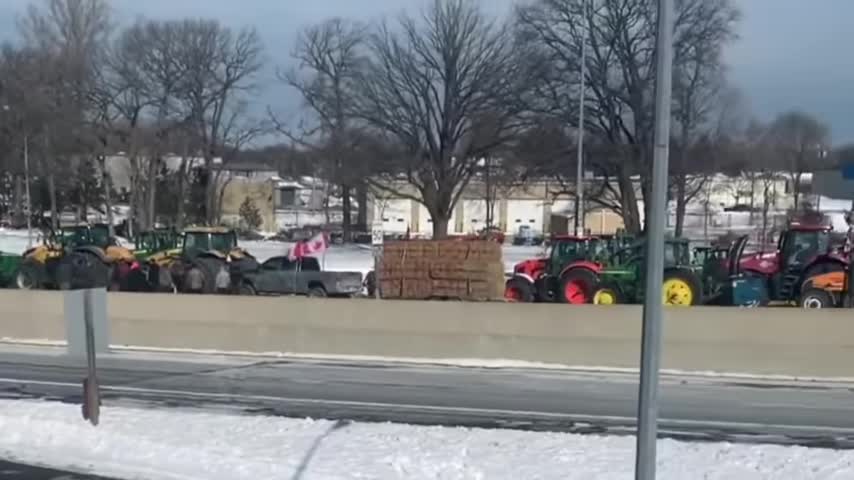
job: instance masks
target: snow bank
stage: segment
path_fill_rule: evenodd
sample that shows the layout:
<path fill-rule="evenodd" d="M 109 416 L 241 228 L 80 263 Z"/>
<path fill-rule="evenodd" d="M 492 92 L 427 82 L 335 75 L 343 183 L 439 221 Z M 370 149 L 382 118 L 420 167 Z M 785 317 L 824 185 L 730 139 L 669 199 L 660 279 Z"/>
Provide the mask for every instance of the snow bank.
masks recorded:
<path fill-rule="evenodd" d="M 633 437 L 608 437 L 550 433 L 339 422 L 236 415 L 180 410 L 153 410 L 104 406 L 97 429 L 81 420 L 79 406 L 45 402 L 0 400 L 0 456 L 11 460 L 127 478 L 224 480 L 289 478 L 311 480 L 363 478 L 378 479 L 542 479 L 617 480 L 632 479 L 634 441 Z M 678 480 L 697 478 L 728 480 L 766 479 L 770 480 L 803 479 L 840 480 L 854 478 L 854 452 L 806 448 L 759 445 L 746 446 L 723 443 L 693 443 L 665 440 L 659 442 L 659 480 Z"/>

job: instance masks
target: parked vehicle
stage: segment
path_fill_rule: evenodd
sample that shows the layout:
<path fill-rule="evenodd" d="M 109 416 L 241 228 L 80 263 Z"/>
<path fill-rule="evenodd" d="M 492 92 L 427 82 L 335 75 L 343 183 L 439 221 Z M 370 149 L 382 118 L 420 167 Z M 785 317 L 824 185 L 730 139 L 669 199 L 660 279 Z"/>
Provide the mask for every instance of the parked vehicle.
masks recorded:
<path fill-rule="evenodd" d="M 543 235 L 534 231 L 529 225 L 521 225 L 518 229 L 517 233 L 514 235 L 512 244 L 518 246 L 530 245 L 534 246 L 541 245 L 544 240 Z"/>
<path fill-rule="evenodd" d="M 798 304 L 803 308 L 815 309 L 822 308 L 854 308 L 854 290 L 852 290 L 851 280 L 854 275 L 854 263 L 849 261 L 848 267 L 844 270 L 817 274 L 807 278 L 801 288 L 801 293 Z"/>
<path fill-rule="evenodd" d="M 640 240 L 628 247 L 622 249 L 611 257 L 607 265 L 596 273 L 596 289 L 591 303 L 602 304 L 638 303 L 643 301 L 646 263 L 645 256 L 645 240 Z M 688 306 L 700 304 L 703 300 L 702 278 L 698 272 L 698 266 L 692 264 L 690 244 L 687 239 L 675 238 L 666 240 L 664 246 L 664 267 L 662 291 L 662 300 L 665 305 Z"/>
<path fill-rule="evenodd" d="M 762 296 L 771 301 L 796 302 L 801 296 L 801 289 L 807 279 L 826 273 L 846 271 L 849 264 L 849 257 L 832 243 L 832 227 L 824 225 L 792 223 L 789 228 L 781 232 L 776 251 L 760 252 L 740 257 L 740 271 L 742 275 L 756 277 L 761 280 L 760 284 L 765 291 Z"/>
<path fill-rule="evenodd" d="M 130 250 L 117 244 L 116 239 L 110 236 L 108 226 L 103 224 L 89 225 L 87 223 L 63 227 L 48 235 L 45 243 L 29 249 L 24 252 L 22 261 L 16 277 L 16 285 L 21 289 L 55 288 L 63 289 L 104 287 L 117 288 L 135 260 Z"/>
<path fill-rule="evenodd" d="M 4 288 L 14 286 L 17 275 L 22 259 L 23 258 L 19 255 L 8 253 L 0 252 L 0 288 Z"/>
<path fill-rule="evenodd" d="M 269 294 L 281 294 L 304 295 L 311 297 L 349 297 L 360 293 L 363 287 L 362 276 L 361 272 L 337 272 L 323 271 L 317 259 L 313 257 L 305 257 L 293 260 L 285 256 L 277 256 L 267 260 L 255 271 L 241 274 L 239 282 L 239 292 L 246 295 Z"/>
<path fill-rule="evenodd" d="M 233 293 L 237 285 L 233 279 L 245 272 L 255 271 L 258 267 L 258 263 L 252 255 L 238 246 L 237 233 L 232 229 L 224 227 L 191 227 L 184 230 L 179 240 L 180 248 L 157 252 L 146 258 L 129 289 L 133 290 L 176 291 L 188 293 Z M 145 281 L 139 282 L 140 275 Z"/>
<path fill-rule="evenodd" d="M 505 298 L 510 301 L 524 302 L 539 301 L 561 301 L 567 303 L 587 303 L 596 285 L 595 273 L 602 269 L 602 264 L 610 255 L 615 244 L 623 241 L 617 237 L 594 237 L 565 235 L 552 237 L 548 257 L 525 260 L 514 266 L 513 276 L 505 284 Z"/>

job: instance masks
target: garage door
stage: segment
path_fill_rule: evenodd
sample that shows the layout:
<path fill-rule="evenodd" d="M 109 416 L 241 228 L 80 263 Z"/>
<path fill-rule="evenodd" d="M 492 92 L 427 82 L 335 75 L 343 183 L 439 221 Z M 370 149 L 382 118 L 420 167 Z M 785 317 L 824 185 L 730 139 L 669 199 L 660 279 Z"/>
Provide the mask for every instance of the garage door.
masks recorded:
<path fill-rule="evenodd" d="M 508 233 L 514 233 L 518 232 L 520 226 L 525 225 L 529 226 L 535 232 L 543 232 L 543 217 L 544 211 L 543 206 L 543 202 L 539 200 L 509 200 L 507 203 L 507 225 L 506 229 Z"/>

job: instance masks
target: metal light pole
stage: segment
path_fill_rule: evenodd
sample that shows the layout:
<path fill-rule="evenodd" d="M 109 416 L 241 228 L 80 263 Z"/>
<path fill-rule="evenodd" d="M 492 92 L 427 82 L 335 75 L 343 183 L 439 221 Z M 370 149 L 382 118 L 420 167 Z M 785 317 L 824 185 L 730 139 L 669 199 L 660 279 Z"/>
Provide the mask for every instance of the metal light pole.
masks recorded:
<path fill-rule="evenodd" d="M 28 249 L 32 247 L 32 223 L 31 219 L 32 215 L 32 205 L 30 193 L 29 159 L 28 156 L 28 135 L 24 134 L 24 141 L 23 154 L 24 158 L 25 180 L 25 194 L 27 199 L 26 208 L 27 236 L 28 242 L 27 247 Z"/>
<path fill-rule="evenodd" d="M 582 19 L 583 31 L 581 49 L 579 102 L 578 123 L 577 156 L 576 185 L 575 220 L 575 235 L 579 236 L 583 235 L 584 227 L 584 212 L 583 203 L 584 199 L 583 184 L 583 162 L 584 120 L 586 92 L 586 75 L 587 71 L 586 64 L 586 46 L 588 33 L 587 16 L 587 0 L 583 0 L 582 7 Z"/>
<path fill-rule="evenodd" d="M 636 480 L 654 480 L 656 469 L 656 448 L 658 405 L 658 389 L 663 305 L 662 295 L 665 215 L 668 172 L 672 78 L 672 56 L 673 0 L 659 0 L 656 60 L 654 155 L 652 195 L 646 232 L 646 292 L 643 311 L 642 349 L 638 409 L 638 423 L 635 476 Z"/>

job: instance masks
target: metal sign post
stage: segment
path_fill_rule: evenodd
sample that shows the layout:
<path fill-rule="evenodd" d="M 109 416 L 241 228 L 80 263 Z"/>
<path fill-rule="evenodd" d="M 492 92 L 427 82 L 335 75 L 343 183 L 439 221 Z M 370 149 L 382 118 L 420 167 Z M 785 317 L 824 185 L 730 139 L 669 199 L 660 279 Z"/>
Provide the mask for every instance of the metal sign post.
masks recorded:
<path fill-rule="evenodd" d="M 654 147 L 652 195 L 647 210 L 649 214 L 646 227 L 646 278 L 643 321 L 640 381 L 638 405 L 638 423 L 635 476 L 636 480 L 654 480 L 656 473 L 656 449 L 658 406 L 658 390 L 663 306 L 662 297 L 662 288 L 664 260 L 664 236 L 667 196 L 672 82 L 672 58 L 673 0 L 659 0 L 658 16 Z"/>
<path fill-rule="evenodd" d="M 377 223 L 373 225 L 372 232 L 372 241 L 374 260 L 374 295 L 376 299 L 381 299 L 380 284 L 380 276 L 383 242 L 384 244 L 384 232 L 382 224 Z"/>
<path fill-rule="evenodd" d="M 83 290 L 83 307 L 86 341 L 87 371 L 87 376 L 83 382 L 83 400 L 82 411 L 84 419 L 89 420 L 92 425 L 98 426 L 100 407 L 100 395 L 96 367 L 96 348 L 94 327 L 93 320 L 93 307 L 92 296 L 93 290 Z"/>

